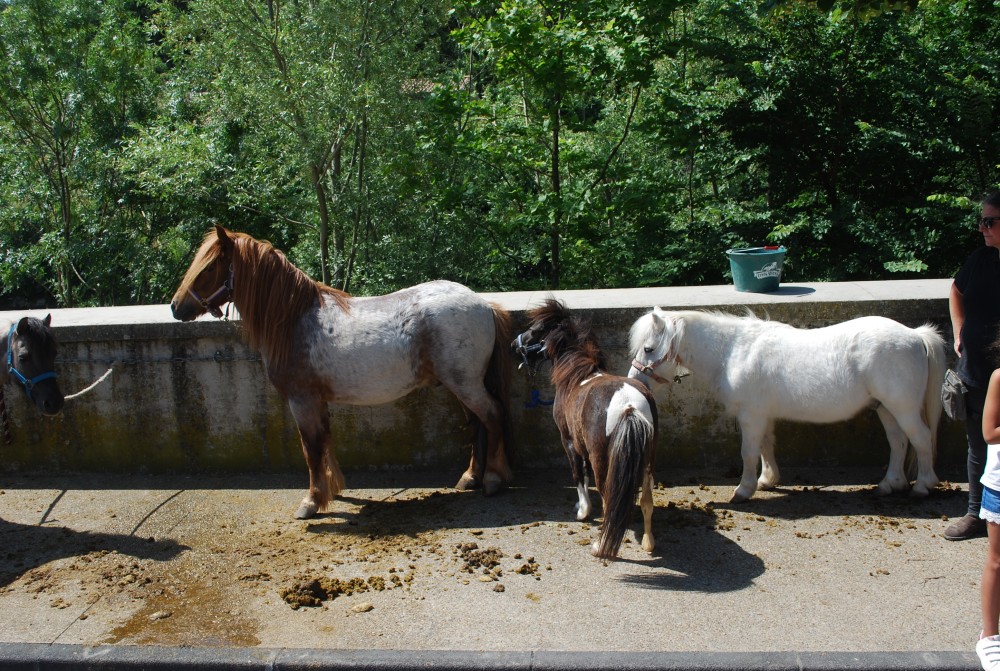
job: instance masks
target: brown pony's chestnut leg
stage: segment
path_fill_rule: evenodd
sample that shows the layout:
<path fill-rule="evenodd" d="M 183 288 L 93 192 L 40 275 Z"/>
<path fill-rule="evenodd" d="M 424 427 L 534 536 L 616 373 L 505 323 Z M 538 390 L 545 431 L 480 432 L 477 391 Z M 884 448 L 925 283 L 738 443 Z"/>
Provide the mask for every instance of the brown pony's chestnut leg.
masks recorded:
<path fill-rule="evenodd" d="M 304 456 L 309 470 L 309 489 L 295 514 L 296 519 L 308 519 L 320 511 L 326 510 L 332 500 L 344 488 L 344 478 L 333 452 L 329 421 L 325 402 L 310 398 L 290 400 L 289 405 L 298 427 Z"/>
<path fill-rule="evenodd" d="M 481 485 L 486 495 L 496 494 L 506 483 L 511 481 L 513 476 L 506 458 L 504 439 L 503 406 L 483 389 L 476 393 L 468 389 L 465 397 L 456 393 L 470 413 L 475 416 L 477 424 L 472 453 L 469 466 L 455 486 L 459 490 L 472 489 Z"/>
<path fill-rule="evenodd" d="M 482 485 L 486 495 L 493 495 L 514 479 L 506 456 L 507 440 L 509 433 L 508 405 L 510 392 L 510 366 L 508 344 L 511 336 L 509 314 L 496 306 L 492 306 L 492 312 L 495 334 L 493 347 L 481 388 L 472 388 L 460 378 L 441 381 L 456 394 L 460 401 L 478 420 L 478 424 L 469 467 L 455 486 L 459 490 L 470 489 Z"/>

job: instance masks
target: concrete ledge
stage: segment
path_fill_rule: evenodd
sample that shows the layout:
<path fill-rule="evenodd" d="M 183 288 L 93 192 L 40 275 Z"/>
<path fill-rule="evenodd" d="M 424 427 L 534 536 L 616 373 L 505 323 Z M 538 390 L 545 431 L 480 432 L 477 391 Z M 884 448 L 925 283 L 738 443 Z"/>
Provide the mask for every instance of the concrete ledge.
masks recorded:
<path fill-rule="evenodd" d="M 86 395 L 69 402 L 61 418 L 41 420 L 19 395 L 9 394 L 15 443 L 0 452 L 0 468 L 130 472 L 295 472 L 304 467 L 297 432 L 286 406 L 266 379 L 258 355 L 242 342 L 237 323 L 203 319 L 190 323 L 174 322 L 167 305 L 51 310 L 61 353 L 56 367 L 65 394 L 82 390 L 112 367 L 111 378 Z M 746 312 L 804 327 L 818 327 L 864 315 L 881 314 L 913 327 L 926 322 L 938 325 L 950 342 L 947 297 L 951 279 L 786 285 L 771 294 L 739 293 L 731 286 L 689 287 L 483 294 L 512 312 L 517 327 L 523 324 L 525 311 L 551 295 L 565 302 L 570 309 L 592 320 L 613 371 L 628 370 L 627 333 L 632 323 L 652 306 Z M 371 407 L 331 407 L 337 456 L 345 468 L 384 469 L 446 468 L 458 475 L 468 461 L 470 434 L 460 405 L 442 388 L 423 389 L 393 404 Z M 661 404 L 660 467 L 732 468 L 738 463 L 739 431 L 697 380 L 673 386 Z M 781 465 L 885 465 L 889 454 L 881 426 L 872 411 L 848 422 L 835 425 L 783 424 L 777 429 L 778 458 Z M 552 395 L 546 374 L 533 377 L 514 371 L 511 404 L 516 443 L 511 456 L 516 467 L 548 466 L 565 460 L 546 402 Z M 964 431 L 945 419 L 939 447 L 939 464 L 964 460 Z M 0 312 L 0 321 L 9 322 L 26 314 L 42 316 L 48 311 Z"/>
<path fill-rule="evenodd" d="M 387 651 L 205 648 L 188 648 L 112 646 L 88 647 L 65 645 L 0 644 L 0 669 L 46 671 L 51 669 L 104 671 L 152 669 L 267 671 L 328 669 L 334 671 L 419 671 L 427 669 L 446 671 L 656 671 L 668 669 L 679 671 L 730 671 L 734 669 L 784 671 L 818 670 L 885 671 L 963 671 L 980 668 L 975 653 L 945 652 L 897 652 L 875 653 L 834 652 L 740 653 L 627 653 L 538 651 L 504 652 L 391 650 Z"/>

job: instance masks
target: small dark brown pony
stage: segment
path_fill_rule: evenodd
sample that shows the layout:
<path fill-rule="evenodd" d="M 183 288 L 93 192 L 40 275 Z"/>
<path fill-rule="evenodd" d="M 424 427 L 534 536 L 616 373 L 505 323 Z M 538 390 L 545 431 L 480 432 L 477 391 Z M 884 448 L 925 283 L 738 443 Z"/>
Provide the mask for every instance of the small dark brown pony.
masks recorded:
<path fill-rule="evenodd" d="M 587 463 L 592 468 L 597 489 L 603 501 L 604 517 L 599 540 L 593 544 L 592 553 L 600 558 L 615 558 L 632 515 L 637 489 L 641 486 L 640 506 L 644 517 L 643 549 L 652 553 L 655 544 L 651 528 L 653 506 L 652 483 L 657 435 L 657 409 L 651 393 L 643 383 L 606 372 L 606 363 L 588 323 L 570 314 L 561 302 L 550 299 L 541 306 L 529 311 L 530 327 L 513 341 L 512 348 L 530 369 L 536 369 L 545 357 L 552 362 L 551 380 L 555 388 L 553 414 L 578 490 L 577 519 L 584 520 L 591 514 L 591 504 L 587 480 Z"/>
<path fill-rule="evenodd" d="M 297 424 L 309 473 L 309 490 L 295 516 L 303 520 L 326 508 L 345 483 L 333 449 L 327 404 L 372 405 L 391 402 L 418 388 L 439 383 L 452 391 L 467 411 L 475 428 L 475 440 L 469 467 L 455 486 L 461 490 L 482 486 L 487 495 L 495 493 L 512 478 L 505 454 L 508 425 L 510 315 L 489 303 L 463 285 L 444 281 L 429 282 L 384 296 L 355 297 L 312 280 L 270 244 L 217 226 L 205 239 L 171 301 L 174 318 L 187 322 L 207 312 L 221 318 L 221 306 L 231 301 L 239 313 L 248 343 L 260 351 L 270 380 L 287 402 Z"/>
<path fill-rule="evenodd" d="M 2 341 L 2 355 L 4 364 L 0 376 L 0 429 L 3 433 L 5 442 L 12 442 L 9 427 L 9 420 L 3 386 L 12 381 L 23 390 L 26 396 L 42 414 L 51 416 L 60 413 L 64 405 L 64 398 L 57 382 L 54 370 L 54 362 L 57 352 L 56 341 L 50 329 L 51 315 L 47 315 L 43 321 L 32 317 L 24 317 L 11 325 Z"/>

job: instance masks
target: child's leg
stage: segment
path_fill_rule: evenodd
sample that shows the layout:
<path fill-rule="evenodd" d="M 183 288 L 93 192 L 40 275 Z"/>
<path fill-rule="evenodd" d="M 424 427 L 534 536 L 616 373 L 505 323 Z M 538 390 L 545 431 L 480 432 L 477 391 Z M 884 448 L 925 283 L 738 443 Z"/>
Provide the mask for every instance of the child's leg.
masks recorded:
<path fill-rule="evenodd" d="M 988 542 L 988 551 L 983 571 L 981 589 L 981 605 L 983 637 L 998 635 L 998 622 L 1000 622 L 1000 524 L 989 522 L 987 526 Z"/>

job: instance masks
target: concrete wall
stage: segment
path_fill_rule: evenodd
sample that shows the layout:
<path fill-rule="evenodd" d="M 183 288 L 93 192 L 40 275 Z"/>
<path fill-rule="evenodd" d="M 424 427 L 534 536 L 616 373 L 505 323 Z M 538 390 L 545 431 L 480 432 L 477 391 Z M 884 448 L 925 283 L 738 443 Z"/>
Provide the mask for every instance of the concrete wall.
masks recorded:
<path fill-rule="evenodd" d="M 111 377 L 90 392 L 69 402 L 60 418 L 41 418 L 12 384 L 5 389 L 11 414 L 13 445 L 0 446 L 1 469 L 145 472 L 301 472 L 304 467 L 295 427 L 286 406 L 267 382 L 259 356 L 244 345 L 237 324 L 204 318 L 192 323 L 175 322 L 166 305 L 119 308 L 52 310 L 53 326 L 60 348 L 56 369 L 65 395 L 80 391 L 112 367 Z M 592 320 L 614 372 L 628 371 L 627 332 L 633 321 L 655 304 L 670 309 L 704 308 L 743 313 L 748 309 L 761 316 L 805 327 L 817 327 L 865 315 L 883 315 L 914 327 L 927 321 L 939 325 L 951 345 L 946 294 L 951 280 L 784 285 L 773 294 L 738 293 L 730 286 L 485 294 L 513 313 L 516 327 L 524 325 L 524 311 L 551 295 L 564 301 L 570 309 Z M 433 467 L 455 480 L 467 462 L 471 436 L 461 407 L 443 388 L 423 389 L 393 404 L 374 407 L 330 407 L 338 457 L 345 468 L 397 469 Z M 660 401 L 661 439 L 658 467 L 708 469 L 720 476 L 738 472 L 739 431 L 694 376 L 665 390 Z M 777 432 L 777 457 L 782 466 L 884 465 L 889 457 L 887 443 L 874 411 L 866 411 L 854 420 L 835 425 L 781 424 Z M 515 468 L 565 463 L 548 406 L 533 402 L 551 400 L 552 392 L 545 370 L 535 378 L 515 370 L 511 402 L 516 443 L 511 455 Z M 964 436 L 960 426 L 944 418 L 938 463 L 964 464 Z M 26 314 L 44 317 L 45 311 L 0 313 L 0 326 Z"/>

